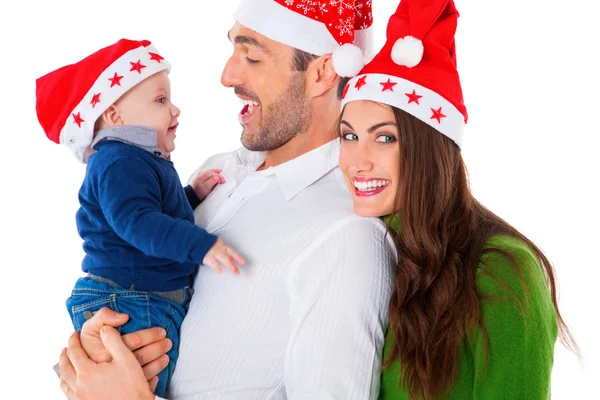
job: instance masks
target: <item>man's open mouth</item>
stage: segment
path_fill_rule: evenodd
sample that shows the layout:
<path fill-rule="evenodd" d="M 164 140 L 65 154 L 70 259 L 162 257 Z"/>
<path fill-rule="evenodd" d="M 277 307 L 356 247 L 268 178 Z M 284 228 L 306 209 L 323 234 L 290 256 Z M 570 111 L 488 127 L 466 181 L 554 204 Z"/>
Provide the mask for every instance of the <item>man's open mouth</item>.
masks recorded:
<path fill-rule="evenodd" d="M 260 107 L 259 103 L 252 100 L 240 99 L 243 105 L 243 107 L 239 115 L 239 119 L 242 124 L 247 124 L 254 116 Z"/>

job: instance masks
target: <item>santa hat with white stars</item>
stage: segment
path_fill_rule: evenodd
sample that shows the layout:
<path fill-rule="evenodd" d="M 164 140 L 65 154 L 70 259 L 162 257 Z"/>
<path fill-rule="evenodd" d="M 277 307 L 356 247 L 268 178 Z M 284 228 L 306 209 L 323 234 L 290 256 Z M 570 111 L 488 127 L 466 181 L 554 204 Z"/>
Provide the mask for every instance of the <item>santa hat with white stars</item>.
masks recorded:
<path fill-rule="evenodd" d="M 467 121 L 467 112 L 464 104 L 459 75 L 457 71 L 454 37 L 459 16 L 453 0 L 402 0 L 388 24 L 386 44 L 370 63 L 363 68 L 357 76 L 350 80 L 344 90 L 342 108 L 351 101 L 362 100 L 371 100 L 399 108 L 431 126 L 461 146 L 464 127 Z"/>
<path fill-rule="evenodd" d="M 334 67 L 339 76 L 351 77 L 357 74 L 373 53 L 372 34 L 372 0 L 242 0 L 233 17 L 241 24 L 273 40 L 317 56 L 332 53 Z"/>
<path fill-rule="evenodd" d="M 170 65 L 158 52 L 156 48 L 148 40 L 138 41 L 123 39 L 92 54 L 77 63 L 62 67 L 36 80 L 36 108 L 38 119 L 48 138 L 57 143 L 64 144 L 69 147 L 80 161 L 84 163 L 84 152 L 92 142 L 95 123 L 105 110 L 130 89 L 148 77 L 163 70 L 169 71 Z"/>

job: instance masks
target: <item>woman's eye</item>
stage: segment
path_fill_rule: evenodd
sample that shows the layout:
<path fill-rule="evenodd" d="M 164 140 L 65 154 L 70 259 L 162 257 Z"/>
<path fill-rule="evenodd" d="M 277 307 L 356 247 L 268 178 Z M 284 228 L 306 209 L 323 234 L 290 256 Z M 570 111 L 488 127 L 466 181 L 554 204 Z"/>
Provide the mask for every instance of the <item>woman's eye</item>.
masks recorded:
<path fill-rule="evenodd" d="M 379 135 L 376 139 L 377 142 L 384 143 L 392 143 L 396 141 L 396 139 L 393 135 L 389 135 L 381 134 L 383 135 Z"/>
<path fill-rule="evenodd" d="M 356 134 L 352 133 L 342 133 L 341 137 L 342 137 L 343 140 L 354 141 L 358 140 L 358 138 Z"/>
<path fill-rule="evenodd" d="M 247 62 L 251 64 L 256 64 L 260 62 L 257 60 L 252 59 L 248 57 L 246 57 Z"/>

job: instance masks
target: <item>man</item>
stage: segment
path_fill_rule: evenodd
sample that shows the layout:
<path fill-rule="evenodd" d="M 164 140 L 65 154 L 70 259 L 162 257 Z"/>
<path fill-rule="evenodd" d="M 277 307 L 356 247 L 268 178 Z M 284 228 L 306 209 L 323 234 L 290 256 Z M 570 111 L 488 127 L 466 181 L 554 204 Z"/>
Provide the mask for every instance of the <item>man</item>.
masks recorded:
<path fill-rule="evenodd" d="M 385 228 L 379 220 L 353 216 L 351 200 L 337 166 L 338 150 L 337 127 L 342 89 L 339 74 L 351 75 L 363 66 L 351 58 L 357 53 L 351 42 L 364 45 L 370 29 L 356 30 L 349 28 L 371 26 L 370 2 L 351 1 L 326 3 L 288 0 L 243 0 L 236 14 L 236 23 L 228 34 L 235 50 L 223 69 L 222 82 L 246 102 L 240 114 L 243 149 L 210 158 L 200 169 L 219 168 L 226 180 L 195 211 L 196 223 L 226 240 L 247 259 L 241 276 L 211 274 L 207 268 L 201 267 L 194 282 L 195 293 L 182 328 L 179 360 L 168 396 L 175 399 L 366 399 L 377 398 L 384 328 L 392 281 L 393 245 L 383 248 Z M 70 339 L 69 356 L 61 355 L 62 388 L 68 396 L 85 398 L 101 385 L 103 396 L 151 398 L 145 380 L 155 375 L 156 363 L 145 364 L 162 353 L 154 351 L 152 356 L 137 354 L 144 372 L 113 330 L 105 330 L 101 334 L 115 361 L 107 365 L 92 365 L 81 352 L 76 334 Z M 116 325 L 118 318 L 107 312 L 89 321 L 90 326 Z M 130 338 L 123 338 L 130 349 L 138 349 L 143 342 L 141 333 L 136 346 Z"/>

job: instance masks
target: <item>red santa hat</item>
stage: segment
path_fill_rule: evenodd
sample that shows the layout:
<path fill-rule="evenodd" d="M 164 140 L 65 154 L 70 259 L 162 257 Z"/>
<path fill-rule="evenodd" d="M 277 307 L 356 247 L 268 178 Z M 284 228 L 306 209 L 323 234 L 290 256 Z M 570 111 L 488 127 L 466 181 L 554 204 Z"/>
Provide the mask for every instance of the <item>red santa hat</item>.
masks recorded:
<path fill-rule="evenodd" d="M 64 144 L 71 149 L 80 161 L 84 161 L 83 153 L 92 142 L 95 123 L 104 111 L 125 93 L 146 78 L 158 72 L 170 69 L 170 65 L 147 40 L 139 41 L 121 39 L 116 43 L 100 50 L 74 64 L 68 65 L 47 74 L 36 81 L 36 108 L 38 119 L 48 138 L 54 142 Z"/>
<path fill-rule="evenodd" d="M 401 0 L 396 12 L 390 19 L 387 30 L 387 41 L 384 47 L 362 71 L 348 83 L 344 90 L 343 107 L 349 102 L 359 100 L 370 100 L 396 107 L 405 111 L 433 127 L 438 131 L 451 139 L 460 147 L 462 143 L 463 130 L 467 120 L 467 112 L 464 104 L 461 86 L 457 70 L 454 37 L 456 29 L 458 14 L 453 0 Z"/>
<path fill-rule="evenodd" d="M 356 75 L 373 53 L 372 34 L 372 0 L 242 0 L 233 18 L 243 25 L 273 40 L 317 56 L 332 53 L 334 66 L 338 75 L 348 77 Z"/>

